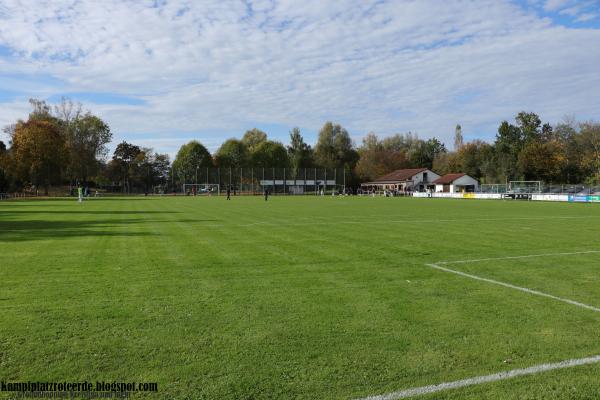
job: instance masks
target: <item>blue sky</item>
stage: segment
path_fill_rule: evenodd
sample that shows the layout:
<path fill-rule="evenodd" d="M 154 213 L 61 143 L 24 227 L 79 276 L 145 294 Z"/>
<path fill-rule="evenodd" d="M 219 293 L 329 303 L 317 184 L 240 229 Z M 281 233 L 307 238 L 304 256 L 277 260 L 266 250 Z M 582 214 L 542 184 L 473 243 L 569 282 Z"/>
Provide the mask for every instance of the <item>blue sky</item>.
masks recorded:
<path fill-rule="evenodd" d="M 492 140 L 500 120 L 511 119 L 521 110 L 538 112 L 544 121 L 556 123 L 569 114 L 581 120 L 599 119 L 600 59 L 600 0 L 495 0 L 461 1 L 417 0 L 413 1 L 349 0 L 330 2 L 319 0 L 294 0 L 116 1 L 38 0 L 34 8 L 16 0 L 0 1 L 0 126 L 27 116 L 30 96 L 55 102 L 66 95 L 109 122 L 116 141 L 125 140 L 172 154 L 187 140 L 198 139 L 213 151 L 228 137 L 240 137 L 247 128 L 260 127 L 272 138 L 287 143 L 289 130 L 298 125 L 309 143 L 314 143 L 318 130 L 328 119 L 345 125 L 357 143 L 370 131 L 382 136 L 411 131 L 423 138 L 436 136 L 450 145 L 455 125 L 459 122 L 467 139 Z"/>

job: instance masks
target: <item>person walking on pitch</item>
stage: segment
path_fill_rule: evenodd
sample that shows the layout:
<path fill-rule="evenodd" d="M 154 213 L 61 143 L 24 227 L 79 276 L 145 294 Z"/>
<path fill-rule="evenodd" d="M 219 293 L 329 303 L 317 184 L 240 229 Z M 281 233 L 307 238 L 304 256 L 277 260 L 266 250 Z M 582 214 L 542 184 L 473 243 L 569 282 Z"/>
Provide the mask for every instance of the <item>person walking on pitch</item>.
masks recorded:
<path fill-rule="evenodd" d="M 268 189 L 265 188 L 264 193 L 264 197 L 266 202 L 268 199 L 269 194 Z"/>
<path fill-rule="evenodd" d="M 83 189 L 80 184 L 77 189 L 78 191 L 78 202 L 80 202 L 80 204 L 83 200 Z"/>
<path fill-rule="evenodd" d="M 227 196 L 227 200 L 231 200 L 230 199 L 231 190 L 230 187 L 227 187 L 227 191 L 226 192 Z"/>

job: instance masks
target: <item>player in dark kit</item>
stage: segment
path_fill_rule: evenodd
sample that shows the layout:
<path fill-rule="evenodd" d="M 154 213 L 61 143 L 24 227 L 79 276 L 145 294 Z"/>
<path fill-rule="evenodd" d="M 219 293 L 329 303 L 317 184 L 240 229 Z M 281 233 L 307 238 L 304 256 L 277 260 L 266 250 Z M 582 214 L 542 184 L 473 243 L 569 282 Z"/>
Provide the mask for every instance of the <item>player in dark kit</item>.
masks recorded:
<path fill-rule="evenodd" d="M 265 188 L 264 193 L 264 197 L 266 202 L 268 199 L 269 194 L 268 189 Z"/>
<path fill-rule="evenodd" d="M 226 192 L 227 196 L 227 200 L 231 200 L 230 199 L 231 190 L 230 187 L 227 187 L 227 191 Z"/>

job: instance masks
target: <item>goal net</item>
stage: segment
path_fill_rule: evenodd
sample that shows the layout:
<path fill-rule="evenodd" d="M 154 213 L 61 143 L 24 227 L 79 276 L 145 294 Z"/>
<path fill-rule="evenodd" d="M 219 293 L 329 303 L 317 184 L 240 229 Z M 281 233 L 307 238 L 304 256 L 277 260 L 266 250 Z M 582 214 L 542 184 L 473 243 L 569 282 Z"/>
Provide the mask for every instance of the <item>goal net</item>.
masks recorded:
<path fill-rule="evenodd" d="M 184 195 L 193 195 L 191 196 L 202 195 L 204 196 L 209 195 L 219 195 L 220 189 L 220 184 L 192 184 L 186 183 L 182 185 Z"/>
<path fill-rule="evenodd" d="M 542 181 L 509 181 L 508 192 L 517 194 L 521 193 L 525 194 L 542 193 Z"/>

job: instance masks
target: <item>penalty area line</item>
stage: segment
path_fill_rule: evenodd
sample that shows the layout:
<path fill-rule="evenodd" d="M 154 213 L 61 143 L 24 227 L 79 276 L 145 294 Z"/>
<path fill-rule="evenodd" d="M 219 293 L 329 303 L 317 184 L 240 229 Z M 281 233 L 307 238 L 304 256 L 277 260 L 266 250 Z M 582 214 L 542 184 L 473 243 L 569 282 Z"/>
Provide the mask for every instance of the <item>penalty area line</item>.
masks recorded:
<path fill-rule="evenodd" d="M 446 390 L 499 381 L 516 377 L 541 373 L 549 371 L 574 367 L 584 365 L 600 363 L 600 355 L 596 355 L 591 357 L 567 360 L 555 363 L 542 364 L 522 369 L 516 369 L 498 373 L 449 382 L 413 388 L 385 394 L 366 397 L 357 400 L 393 400 L 434 393 Z"/>
<path fill-rule="evenodd" d="M 535 290 L 499 281 L 451 269 L 435 264 L 424 264 L 427 266 L 435 269 L 469 278 L 472 279 L 489 283 L 521 291 L 526 293 L 548 298 L 565 303 L 597 312 L 600 312 L 600 308 L 599 308 L 572 300 L 556 296 Z"/>

